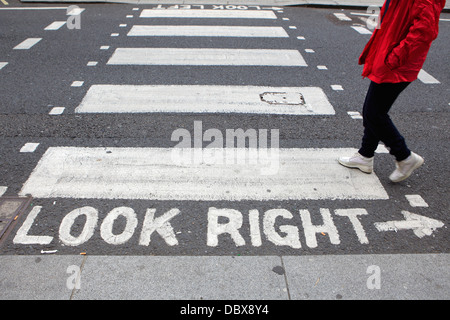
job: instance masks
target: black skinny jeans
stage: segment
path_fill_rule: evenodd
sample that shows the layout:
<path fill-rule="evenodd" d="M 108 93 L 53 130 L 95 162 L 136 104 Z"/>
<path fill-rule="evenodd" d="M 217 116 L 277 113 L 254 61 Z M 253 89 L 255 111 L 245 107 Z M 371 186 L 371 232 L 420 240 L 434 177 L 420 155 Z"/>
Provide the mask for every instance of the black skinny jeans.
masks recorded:
<path fill-rule="evenodd" d="M 409 82 L 395 83 L 386 83 L 378 84 L 372 81 L 369 87 L 363 109 L 363 116 L 364 134 L 359 152 L 362 156 L 372 158 L 380 140 L 390 149 L 390 154 L 394 155 L 397 161 L 405 160 L 411 153 L 407 146 L 404 138 L 399 132 L 390 118 L 388 112 L 401 92 L 410 84 Z"/>

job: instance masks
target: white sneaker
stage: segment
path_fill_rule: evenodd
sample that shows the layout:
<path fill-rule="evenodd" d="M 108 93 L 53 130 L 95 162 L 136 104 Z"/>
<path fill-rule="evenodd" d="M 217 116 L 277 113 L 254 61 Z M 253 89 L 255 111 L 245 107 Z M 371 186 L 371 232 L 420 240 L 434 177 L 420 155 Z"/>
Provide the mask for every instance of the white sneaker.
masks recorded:
<path fill-rule="evenodd" d="M 411 155 L 406 159 L 402 161 L 396 162 L 396 168 L 393 173 L 389 176 L 389 179 L 393 182 L 398 182 L 402 181 L 406 179 L 411 175 L 414 170 L 418 168 L 424 163 L 424 159 L 420 156 L 412 152 L 411 151 Z"/>
<path fill-rule="evenodd" d="M 368 173 L 372 173 L 373 171 L 373 167 L 374 157 L 370 158 L 365 157 L 360 154 L 357 152 L 351 157 L 342 157 L 338 158 L 338 162 L 342 165 L 349 168 L 357 168 L 363 172 Z"/>

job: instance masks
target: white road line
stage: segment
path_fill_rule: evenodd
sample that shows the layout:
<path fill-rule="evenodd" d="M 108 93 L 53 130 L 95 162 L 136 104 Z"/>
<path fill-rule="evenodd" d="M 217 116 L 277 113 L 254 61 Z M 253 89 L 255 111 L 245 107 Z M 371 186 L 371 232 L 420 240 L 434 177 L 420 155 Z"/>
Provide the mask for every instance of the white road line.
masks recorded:
<path fill-rule="evenodd" d="M 26 143 L 20 150 L 21 153 L 30 153 L 34 152 L 39 145 L 39 143 Z"/>
<path fill-rule="evenodd" d="M 351 27 L 359 33 L 362 34 L 371 34 L 373 33 L 369 30 L 363 27 L 357 26 L 353 26 Z"/>
<path fill-rule="evenodd" d="M 352 170 L 339 165 L 336 160 L 337 157 L 353 153 L 355 149 L 340 148 L 322 149 L 268 149 L 269 159 L 268 163 L 248 164 L 252 157 L 248 151 L 244 157 L 245 163 L 226 164 L 201 162 L 195 163 L 183 163 L 193 154 L 189 153 L 184 158 L 174 158 L 174 150 L 182 152 L 187 149 L 165 148 L 92 148 L 70 147 L 49 147 L 20 191 L 20 195 L 30 194 L 36 198 L 55 198 L 136 199 L 159 200 L 191 200 L 214 201 L 258 200 L 351 199 L 369 200 L 389 199 L 388 195 L 375 174 L 365 174 L 357 170 Z M 188 149 L 201 153 L 202 159 L 210 158 L 213 153 L 219 152 L 220 157 L 224 162 L 235 159 L 226 150 L 236 151 L 240 149 L 210 149 Z M 260 170 L 272 165 L 277 166 L 277 173 L 273 175 L 262 175 Z"/>
<path fill-rule="evenodd" d="M 188 36 L 211 37 L 289 37 L 285 30 L 281 27 L 247 26 L 207 26 L 171 25 L 165 25 L 161 26 L 155 25 L 134 25 L 127 35 L 130 36 Z"/>
<path fill-rule="evenodd" d="M 49 113 L 49 115 L 60 115 L 64 112 L 65 108 L 63 107 L 54 107 L 54 109 L 53 107 Z"/>
<path fill-rule="evenodd" d="M 83 86 L 84 82 L 85 81 L 72 81 L 74 82 L 70 85 L 73 87 L 79 87 Z"/>
<path fill-rule="evenodd" d="M 277 19 L 277 18 L 273 11 L 266 11 L 244 10 L 160 10 L 144 9 L 139 16 L 142 18 L 229 18 L 252 19 Z"/>
<path fill-rule="evenodd" d="M 97 66 L 98 62 L 96 61 L 89 61 L 87 64 L 87 66 Z"/>
<path fill-rule="evenodd" d="M 80 8 L 74 7 L 71 11 L 66 14 L 69 15 L 79 15 L 84 11 L 86 10 L 84 8 Z"/>
<path fill-rule="evenodd" d="M 414 195 L 405 195 L 405 196 L 409 203 L 412 207 L 429 207 L 427 203 L 425 201 L 421 196 L 417 194 L 412 194 Z"/>
<path fill-rule="evenodd" d="M 21 43 L 12 49 L 21 50 L 25 50 L 29 49 L 39 42 L 43 38 L 28 38 Z"/>
<path fill-rule="evenodd" d="M 321 88 L 309 87 L 272 87 L 242 86 L 174 86 L 128 85 L 92 85 L 79 106 L 75 109 L 75 113 L 139 113 L 162 112 L 195 113 L 245 113 L 268 114 L 311 115 L 334 115 L 335 111 Z"/>
<path fill-rule="evenodd" d="M 348 111 L 347 114 L 353 119 L 363 119 L 362 114 L 361 116 L 360 112 L 356 111 Z"/>
<path fill-rule="evenodd" d="M 5 186 L 0 186 L 0 197 L 7 191 L 7 187 Z"/>
<path fill-rule="evenodd" d="M 344 90 L 342 86 L 340 85 L 331 85 L 331 88 L 335 91 L 340 91 Z"/>
<path fill-rule="evenodd" d="M 0 62 L 0 70 L 8 64 L 8 62 Z"/>
<path fill-rule="evenodd" d="M 344 14 L 342 13 L 334 13 L 334 14 L 339 20 L 344 21 L 351 21 L 353 20 Z"/>
<path fill-rule="evenodd" d="M 390 153 L 386 146 L 384 144 L 380 143 L 375 151 L 375 153 L 382 154 L 388 154 Z"/>
<path fill-rule="evenodd" d="M 308 66 L 298 50 L 257 49 L 216 49 L 204 48 L 200 49 L 192 48 L 117 48 L 112 56 L 107 63 L 109 65 L 177 65 L 232 66 Z"/>
<path fill-rule="evenodd" d="M 58 30 L 67 23 L 65 22 L 67 21 L 56 21 L 47 26 L 44 30 Z"/>
<path fill-rule="evenodd" d="M 439 81 L 428 73 L 422 69 L 421 69 L 418 75 L 418 79 L 425 84 L 440 84 L 440 81 Z"/>
<path fill-rule="evenodd" d="M 10 7 L 8 8 L 0 8 L 0 10 L 65 10 L 69 7 Z"/>

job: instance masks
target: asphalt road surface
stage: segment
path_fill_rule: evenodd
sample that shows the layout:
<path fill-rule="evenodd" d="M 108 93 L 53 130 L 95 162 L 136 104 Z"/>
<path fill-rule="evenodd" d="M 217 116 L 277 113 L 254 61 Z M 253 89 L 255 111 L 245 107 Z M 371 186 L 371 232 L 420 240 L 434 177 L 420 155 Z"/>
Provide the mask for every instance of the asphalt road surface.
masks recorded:
<path fill-rule="evenodd" d="M 77 254 L 124 256 L 318 256 L 323 255 L 449 253 L 449 143 L 450 73 L 448 57 L 450 38 L 450 14 L 442 14 L 438 39 L 434 42 L 420 77 L 403 92 L 390 113 L 412 150 L 424 157 L 426 163 L 407 180 L 394 184 L 387 178 L 394 169 L 394 159 L 382 145 L 375 157 L 375 172 L 369 175 L 339 166 L 337 157 L 356 152 L 362 137 L 362 106 L 370 80 L 361 78 L 362 67 L 356 62 L 370 35 L 366 11 L 300 7 L 272 8 L 261 6 L 188 5 L 171 7 L 167 5 L 79 4 L 81 10 L 68 12 L 67 5 L 28 5 L 11 2 L 0 7 L 0 193 L 9 197 L 32 195 L 32 200 L 7 230 L 0 251 L 1 255 L 36 255 L 44 251 L 64 256 Z M 247 152 L 242 156 L 226 154 L 229 150 Z M 192 147 L 191 151 L 177 147 Z"/>

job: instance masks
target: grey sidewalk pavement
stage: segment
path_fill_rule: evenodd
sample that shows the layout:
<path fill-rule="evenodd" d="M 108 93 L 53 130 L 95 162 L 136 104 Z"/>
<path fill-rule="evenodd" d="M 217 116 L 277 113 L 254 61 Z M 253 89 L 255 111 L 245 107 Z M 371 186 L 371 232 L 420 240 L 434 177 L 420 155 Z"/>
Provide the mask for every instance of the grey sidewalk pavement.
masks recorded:
<path fill-rule="evenodd" d="M 394 299 L 445 300 L 450 297 L 450 254 L 417 254 L 367 255 L 281 256 L 80 256 L 49 255 L 29 256 L 0 256 L 0 299 L 85 300 L 97 299 L 118 300 L 134 300 L 147 299 L 170 300 L 299 300 L 307 299 L 318 300 L 350 299 L 355 300 Z"/>

